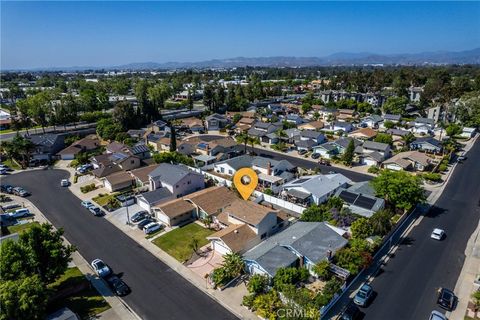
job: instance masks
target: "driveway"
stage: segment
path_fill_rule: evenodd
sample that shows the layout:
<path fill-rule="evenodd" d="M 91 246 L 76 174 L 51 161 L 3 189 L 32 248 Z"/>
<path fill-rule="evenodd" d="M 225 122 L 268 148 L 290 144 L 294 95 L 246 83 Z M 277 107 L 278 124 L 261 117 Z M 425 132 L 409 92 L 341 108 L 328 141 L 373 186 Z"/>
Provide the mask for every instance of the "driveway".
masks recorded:
<path fill-rule="evenodd" d="M 60 180 L 68 177 L 68 172 L 60 170 L 41 170 L 21 173 L 4 178 L 1 183 L 22 186 L 33 193 L 29 198 L 56 227 L 62 227 L 69 242 L 76 246 L 81 255 L 88 261 L 98 258 L 102 259 L 112 267 L 115 272 L 120 273 L 125 281 L 132 289 L 132 293 L 124 298 L 125 302 L 143 319 L 198 319 L 202 320 L 219 319 L 235 319 L 236 317 L 186 280 L 104 218 L 93 216 L 80 205 L 80 200 L 72 194 L 68 188 L 62 188 L 59 183 Z"/>

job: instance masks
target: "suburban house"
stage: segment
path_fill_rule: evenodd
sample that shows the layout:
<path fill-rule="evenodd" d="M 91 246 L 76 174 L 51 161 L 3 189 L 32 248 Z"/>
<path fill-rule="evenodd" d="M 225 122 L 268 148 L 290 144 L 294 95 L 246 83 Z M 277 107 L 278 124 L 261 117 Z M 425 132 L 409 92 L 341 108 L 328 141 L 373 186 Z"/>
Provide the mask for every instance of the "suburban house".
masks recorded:
<path fill-rule="evenodd" d="M 353 125 L 349 122 L 345 122 L 335 121 L 331 126 L 331 130 L 336 132 L 340 131 L 347 132 L 347 133 L 352 131 L 353 129 Z"/>
<path fill-rule="evenodd" d="M 397 123 L 400 122 L 401 118 L 401 115 L 389 114 L 385 114 L 383 117 L 384 122 L 388 121 L 393 123 Z"/>
<path fill-rule="evenodd" d="M 427 135 L 428 134 L 432 131 L 435 125 L 434 119 L 424 118 L 419 117 L 414 120 L 412 129 L 414 133 Z"/>
<path fill-rule="evenodd" d="M 367 140 L 362 145 L 355 148 L 355 152 L 359 158 L 359 163 L 369 165 L 379 165 L 382 161 L 390 156 L 391 150 L 390 145 L 383 143 L 376 142 Z"/>
<path fill-rule="evenodd" d="M 95 135 L 91 135 L 77 141 L 73 143 L 69 146 L 57 153 L 62 160 L 73 160 L 76 156 L 78 154 L 82 152 L 92 151 L 98 149 L 100 146 L 100 142 Z"/>
<path fill-rule="evenodd" d="M 47 134 L 33 135 L 27 136 L 27 139 L 31 141 L 34 146 L 31 154 L 31 158 L 37 160 L 45 160 L 50 161 L 60 151 L 66 147 L 64 141 L 67 134 L 61 134 L 45 133 Z"/>
<path fill-rule="evenodd" d="M 338 149 L 336 145 L 332 142 L 328 142 L 323 144 L 319 145 L 313 147 L 313 153 L 319 153 L 321 157 L 326 159 L 330 159 L 339 154 Z"/>
<path fill-rule="evenodd" d="M 288 114 L 287 114 L 285 118 L 283 119 L 289 123 L 292 123 L 298 126 L 304 122 L 304 120 L 300 115 L 292 113 Z"/>
<path fill-rule="evenodd" d="M 138 140 L 143 138 L 145 134 L 146 131 L 143 129 L 131 129 L 127 131 L 127 133 L 131 138 L 136 139 Z"/>
<path fill-rule="evenodd" d="M 232 203 L 233 201 L 238 200 L 238 197 L 231 191 L 227 188 L 223 186 L 216 186 L 208 188 L 186 195 L 183 199 L 191 203 L 195 208 L 194 216 L 199 219 L 203 219 L 207 217 L 212 217 L 216 216 L 221 213 L 224 208 Z"/>
<path fill-rule="evenodd" d="M 414 141 L 410 143 L 410 149 L 413 150 L 419 150 L 434 153 L 439 153 L 442 151 L 442 147 L 441 142 L 432 137 L 426 137 L 424 138 L 418 138 Z"/>
<path fill-rule="evenodd" d="M 245 118 L 241 118 L 235 125 L 235 127 L 234 131 L 238 134 L 246 132 L 251 128 L 256 121 L 255 118 L 251 118 L 243 117 Z"/>
<path fill-rule="evenodd" d="M 225 128 L 228 123 L 229 123 L 228 119 L 224 116 L 217 113 L 213 113 L 215 114 L 210 115 L 205 119 L 206 121 L 206 126 L 208 130 L 219 130 Z"/>
<path fill-rule="evenodd" d="M 391 135 L 393 140 L 393 144 L 397 146 L 400 145 L 404 146 L 404 137 L 409 135 L 412 132 L 405 130 L 392 128 L 387 130 L 386 133 Z"/>
<path fill-rule="evenodd" d="M 369 127 L 365 128 L 361 128 L 354 131 L 349 134 L 348 136 L 353 138 L 365 141 L 366 140 L 371 140 L 377 136 L 377 131 L 371 128 L 367 128 Z"/>
<path fill-rule="evenodd" d="M 214 171 L 221 174 L 229 176 L 233 176 L 236 172 L 238 170 L 245 167 L 250 167 L 258 173 L 258 184 L 259 188 L 275 188 L 279 186 L 283 183 L 289 181 L 295 177 L 296 167 L 286 160 L 282 160 L 278 161 L 276 160 L 258 156 L 243 155 L 238 157 L 232 158 L 224 161 L 218 162 L 214 164 Z"/>
<path fill-rule="evenodd" d="M 134 178 L 128 173 L 124 171 L 120 171 L 109 175 L 102 179 L 104 187 L 110 192 L 114 192 L 120 190 L 128 188 L 134 185 Z"/>
<path fill-rule="evenodd" d="M 329 174 L 327 175 L 319 175 L 303 176 L 290 182 L 286 183 L 282 186 L 281 196 L 286 200 L 303 205 L 308 205 L 313 203 L 320 204 L 326 201 L 331 196 L 336 193 L 338 189 L 347 187 L 347 186 L 352 184 L 351 180 L 340 174 Z"/>
<path fill-rule="evenodd" d="M 340 109 L 338 110 L 338 114 L 336 117 L 337 120 L 344 121 L 351 120 L 358 117 L 357 116 L 356 111 L 352 109 Z"/>
<path fill-rule="evenodd" d="M 244 259 L 247 271 L 251 274 L 260 274 L 274 277 L 278 269 L 285 267 L 294 267 L 305 266 L 310 271 L 314 265 L 323 260 L 331 260 L 336 252 L 347 245 L 348 241 L 325 222 L 297 222 L 284 230 L 274 235 L 243 254 Z"/>
<path fill-rule="evenodd" d="M 341 198 L 344 202 L 344 206 L 350 209 L 352 213 L 360 215 L 367 218 L 371 217 L 374 213 L 384 208 L 385 204 L 385 200 L 381 198 L 378 198 L 371 195 L 365 194 L 348 189 L 341 188 L 336 192 L 335 196 Z"/>
<path fill-rule="evenodd" d="M 153 214 L 153 207 L 159 204 L 176 198 L 168 188 L 159 188 L 152 191 L 146 192 L 136 196 L 137 200 L 137 204 L 142 208 Z"/>
<path fill-rule="evenodd" d="M 362 145 L 362 141 L 352 138 L 348 137 L 346 138 L 340 138 L 332 142 L 336 147 L 338 152 L 338 154 L 343 154 L 348 147 L 349 144 L 352 139 L 353 141 L 355 149 L 356 148 L 361 145 Z"/>
<path fill-rule="evenodd" d="M 186 166 L 180 165 L 175 165 L 166 163 L 162 163 L 148 174 L 149 180 L 149 189 L 152 191 L 161 188 L 165 188 L 169 190 L 174 197 L 180 197 L 190 193 L 204 188 L 205 186 L 203 175 L 190 170 Z"/>
<path fill-rule="evenodd" d="M 279 127 L 279 126 L 269 123 L 258 121 L 253 125 L 253 127 L 248 130 L 248 135 L 250 136 L 259 138 L 262 143 L 272 144 L 276 144 L 278 141 L 278 137 L 275 133 L 275 132 Z"/>
<path fill-rule="evenodd" d="M 152 214 L 161 222 L 170 227 L 181 225 L 191 221 L 195 218 L 194 214 L 195 208 L 190 202 L 186 201 L 182 198 L 179 198 L 160 203 L 152 207 Z"/>
<path fill-rule="evenodd" d="M 155 169 L 159 166 L 158 164 L 154 164 L 149 166 L 138 168 L 133 170 L 132 169 L 130 173 L 134 180 L 137 187 L 149 187 L 149 179 L 148 175 Z"/>
<path fill-rule="evenodd" d="M 240 146 L 238 144 L 233 138 L 229 137 L 224 137 L 226 138 L 221 138 L 209 141 L 200 141 L 196 146 L 196 153 L 211 156 L 216 156 L 219 154 L 239 154 L 243 148 Z"/>
<path fill-rule="evenodd" d="M 192 117 L 188 118 L 185 118 L 180 120 L 181 123 L 180 128 L 183 129 L 188 129 L 192 131 L 193 132 L 200 132 L 205 130 L 203 123 L 204 122 L 200 119 Z"/>
<path fill-rule="evenodd" d="M 394 170 L 409 170 L 424 171 L 431 165 L 432 159 L 427 155 L 418 151 L 409 151 L 405 152 L 401 152 L 395 155 L 389 159 L 383 161 L 382 166 L 387 169 Z"/>
<path fill-rule="evenodd" d="M 310 130 L 317 131 L 323 128 L 324 127 L 324 123 L 321 121 L 312 121 L 310 122 L 304 123 L 297 126 L 298 129 L 303 130 Z"/>
<path fill-rule="evenodd" d="M 339 113 L 337 109 L 329 108 L 324 107 L 318 111 L 322 120 L 325 121 L 330 121 L 330 120 L 335 118 Z"/>
<path fill-rule="evenodd" d="M 207 237 L 211 242 L 212 249 L 222 255 L 233 252 L 241 253 L 251 248 L 270 235 L 276 232 L 276 228 L 278 223 L 277 218 L 277 211 L 258 204 L 254 202 L 237 199 L 223 209 L 219 215 L 215 217 L 215 221 L 225 228 Z"/>
<path fill-rule="evenodd" d="M 370 128 L 379 128 L 380 125 L 384 120 L 381 116 L 373 114 L 363 118 L 360 123 Z"/>

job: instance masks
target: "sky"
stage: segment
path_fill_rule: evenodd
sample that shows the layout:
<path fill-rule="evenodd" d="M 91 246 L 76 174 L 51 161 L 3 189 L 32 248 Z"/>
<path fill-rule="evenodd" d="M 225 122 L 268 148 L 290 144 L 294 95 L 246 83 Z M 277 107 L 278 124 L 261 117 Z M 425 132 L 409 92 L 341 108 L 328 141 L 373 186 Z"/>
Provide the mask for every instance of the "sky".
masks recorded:
<path fill-rule="evenodd" d="M 137 62 L 193 62 L 220 58 L 282 56 L 320 57 L 339 52 L 370 52 L 382 54 L 401 53 L 415 53 L 427 51 L 461 51 L 480 47 L 480 2 L 359 2 L 127 2 L 9 2 L 1 1 L 1 48 L 0 66 L 2 70 L 44 67 L 93 66 L 112 66 Z"/>

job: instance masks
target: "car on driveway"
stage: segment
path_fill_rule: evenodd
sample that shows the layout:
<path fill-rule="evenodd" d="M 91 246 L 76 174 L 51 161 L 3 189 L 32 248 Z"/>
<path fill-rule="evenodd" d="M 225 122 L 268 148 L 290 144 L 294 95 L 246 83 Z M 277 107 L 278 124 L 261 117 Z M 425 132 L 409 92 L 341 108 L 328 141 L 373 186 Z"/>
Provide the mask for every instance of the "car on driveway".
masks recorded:
<path fill-rule="evenodd" d="M 88 208 L 88 209 L 90 212 L 96 216 L 101 216 L 105 215 L 104 211 L 97 207 L 93 205 Z"/>
<path fill-rule="evenodd" d="M 150 217 L 146 217 L 146 218 L 140 221 L 137 226 L 140 230 L 143 230 L 144 227 L 150 223 L 155 222 L 155 220 L 154 219 Z"/>
<path fill-rule="evenodd" d="M 442 308 L 448 311 L 452 311 L 455 301 L 455 296 L 454 292 L 450 290 L 445 288 L 441 288 L 439 291 L 437 300 L 437 304 Z"/>
<path fill-rule="evenodd" d="M 318 153 L 313 153 L 311 156 L 312 159 L 318 159 L 320 156 L 320 154 Z"/>
<path fill-rule="evenodd" d="M 111 268 L 107 265 L 100 259 L 96 259 L 91 262 L 91 265 L 94 270 L 97 274 L 99 276 L 103 278 L 104 278 L 111 274 L 112 272 Z"/>
<path fill-rule="evenodd" d="M 69 186 L 69 182 L 68 179 L 62 179 L 61 182 L 61 186 L 63 187 L 67 187 Z"/>
<path fill-rule="evenodd" d="M 145 233 L 146 234 L 150 234 L 155 232 L 163 228 L 163 225 L 156 222 L 152 222 L 152 223 L 147 224 L 143 229 Z"/>
<path fill-rule="evenodd" d="M 359 306 L 364 307 L 368 306 L 369 300 L 372 298 L 373 294 L 373 290 L 371 286 L 367 284 L 364 284 L 359 290 L 355 296 L 353 300 L 355 304 Z"/>
<path fill-rule="evenodd" d="M 131 292 L 130 288 L 128 286 L 122 279 L 115 275 L 109 276 L 106 280 L 108 284 L 114 293 L 119 296 L 124 296 Z"/>
<path fill-rule="evenodd" d="M 304 149 L 300 150 L 298 152 L 299 155 L 305 155 L 308 151 Z"/>
<path fill-rule="evenodd" d="M 447 320 L 446 316 L 440 312 L 435 310 L 433 310 L 430 315 L 429 320 Z"/>
<path fill-rule="evenodd" d="M 23 209 L 18 209 L 12 212 L 8 213 L 9 217 L 14 218 L 20 218 L 25 217 L 30 215 L 30 213 L 29 209 L 25 208 L 21 208 Z"/>
<path fill-rule="evenodd" d="M 136 223 L 144 219 L 149 215 L 147 211 L 138 211 L 140 212 L 136 212 L 133 216 L 132 214 L 131 221 L 135 223 Z"/>
<path fill-rule="evenodd" d="M 437 228 L 435 228 L 432 232 L 431 234 L 431 238 L 437 240 L 442 240 L 445 236 L 445 231 L 441 229 Z"/>
<path fill-rule="evenodd" d="M 91 202 L 89 201 L 88 201 L 82 201 L 81 204 L 83 207 L 88 209 L 90 207 L 95 205 Z"/>

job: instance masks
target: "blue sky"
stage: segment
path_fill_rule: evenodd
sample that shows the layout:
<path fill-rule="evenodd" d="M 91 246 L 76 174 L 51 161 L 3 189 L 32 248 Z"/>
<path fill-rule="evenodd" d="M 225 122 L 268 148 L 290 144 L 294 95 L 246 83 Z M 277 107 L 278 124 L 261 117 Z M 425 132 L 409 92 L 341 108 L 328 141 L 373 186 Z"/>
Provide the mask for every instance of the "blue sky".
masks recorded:
<path fill-rule="evenodd" d="M 323 56 L 339 52 L 411 53 L 442 50 L 457 51 L 480 47 L 480 2 L 204 2 L 2 2 L 1 7 L 1 69 L 62 66 L 106 66 L 137 62 L 198 61 L 218 58 L 272 56 Z"/>

